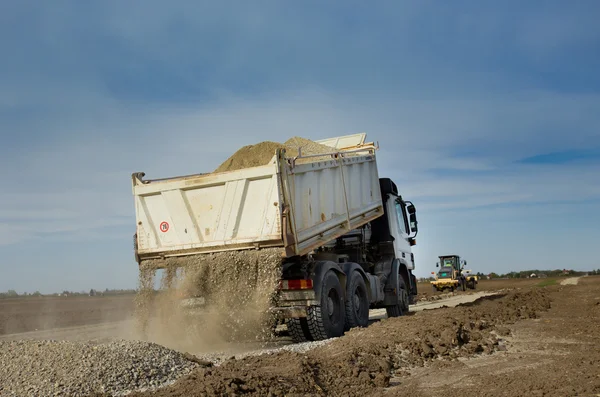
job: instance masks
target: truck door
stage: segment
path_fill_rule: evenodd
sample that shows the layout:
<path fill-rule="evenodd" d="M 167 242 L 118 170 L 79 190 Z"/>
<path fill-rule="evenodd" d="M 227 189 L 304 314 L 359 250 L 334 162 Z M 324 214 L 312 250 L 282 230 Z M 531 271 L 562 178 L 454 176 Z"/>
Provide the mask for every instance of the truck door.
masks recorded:
<path fill-rule="evenodd" d="M 391 235 L 394 237 L 394 247 L 397 258 L 402 258 L 406 263 L 409 270 L 414 270 L 414 265 L 411 253 L 411 247 L 408 241 L 409 234 L 408 231 L 408 222 L 406 214 L 406 209 L 403 202 L 399 198 L 392 196 L 393 199 L 387 200 L 387 210 L 390 217 L 389 222 Z"/>

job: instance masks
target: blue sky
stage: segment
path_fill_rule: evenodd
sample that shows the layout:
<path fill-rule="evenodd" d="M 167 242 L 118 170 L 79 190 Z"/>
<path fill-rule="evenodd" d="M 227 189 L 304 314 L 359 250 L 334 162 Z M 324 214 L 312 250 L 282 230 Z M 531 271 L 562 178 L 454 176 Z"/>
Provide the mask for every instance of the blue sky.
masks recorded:
<path fill-rule="evenodd" d="M 142 170 L 151 178 L 210 171 L 241 146 L 263 140 L 283 140 L 295 135 L 316 139 L 364 131 L 380 144 L 380 174 L 396 180 L 404 196 L 417 205 L 420 229 L 416 251 L 418 277 L 430 273 L 439 255 L 450 252 L 461 254 L 475 272 L 504 271 L 534 268 L 599 268 L 597 244 L 600 239 L 600 56 L 600 4 L 596 1 L 503 1 L 380 1 L 376 6 L 357 1 L 303 2 L 88 1 L 39 2 L 6 0 L 0 6 L 0 178 L 0 290 L 50 291 L 136 287 L 137 270 L 131 246 L 135 223 L 130 174 Z"/>

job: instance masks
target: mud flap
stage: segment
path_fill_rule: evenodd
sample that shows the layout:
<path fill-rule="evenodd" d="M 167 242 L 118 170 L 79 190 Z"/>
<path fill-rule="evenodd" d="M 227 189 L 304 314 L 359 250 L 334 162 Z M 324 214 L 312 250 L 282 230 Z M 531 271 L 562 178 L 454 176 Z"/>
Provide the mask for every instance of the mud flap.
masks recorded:
<path fill-rule="evenodd" d="M 392 261 L 390 274 L 389 274 L 384 290 L 385 295 L 384 298 L 384 306 L 393 306 L 399 303 L 398 300 L 398 294 L 397 290 L 399 283 L 398 284 L 399 270 L 399 261 L 396 259 Z"/>

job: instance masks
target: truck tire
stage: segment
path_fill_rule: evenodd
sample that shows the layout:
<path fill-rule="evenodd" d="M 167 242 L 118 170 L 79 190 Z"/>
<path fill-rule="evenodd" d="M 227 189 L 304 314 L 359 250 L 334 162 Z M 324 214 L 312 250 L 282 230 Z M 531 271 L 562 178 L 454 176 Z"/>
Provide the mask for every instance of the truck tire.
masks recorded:
<path fill-rule="evenodd" d="M 328 270 L 325 274 L 321 285 L 320 306 L 310 306 L 308 309 L 308 315 L 307 319 L 309 332 L 311 337 L 314 341 L 327 339 L 342 336 L 345 328 L 345 308 L 343 291 L 339 280 L 336 274 L 332 270 Z"/>
<path fill-rule="evenodd" d="M 387 306 L 386 310 L 388 317 L 398 317 L 403 315 L 408 308 L 408 295 L 405 283 L 403 278 L 399 276 L 398 279 L 398 296 L 400 301 L 398 304 L 391 306 Z"/>
<path fill-rule="evenodd" d="M 408 288 L 405 283 L 404 280 L 400 280 L 401 284 L 401 293 L 403 305 L 402 309 L 404 314 L 408 313 L 410 309 L 409 306 L 410 302 L 409 301 L 410 299 L 409 292 Z"/>
<path fill-rule="evenodd" d="M 346 296 L 347 298 L 345 306 L 345 329 L 348 330 L 355 327 L 367 327 L 369 319 L 369 302 L 366 285 L 362 276 L 358 271 L 354 271 L 350 274 Z"/>
<path fill-rule="evenodd" d="M 308 326 L 308 322 L 306 318 L 291 318 L 286 321 L 286 326 L 291 337 L 294 342 L 297 343 L 312 341 Z"/>

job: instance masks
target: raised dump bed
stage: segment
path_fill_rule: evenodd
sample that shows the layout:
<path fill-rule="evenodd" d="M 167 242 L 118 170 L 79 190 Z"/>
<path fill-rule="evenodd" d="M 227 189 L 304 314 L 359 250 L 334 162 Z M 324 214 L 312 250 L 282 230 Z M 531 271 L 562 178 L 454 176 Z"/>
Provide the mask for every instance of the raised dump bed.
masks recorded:
<path fill-rule="evenodd" d="M 139 260 L 232 250 L 281 247 L 282 257 L 301 256 L 384 214 L 374 144 L 363 144 L 364 136 L 359 136 L 341 143 L 339 138 L 323 141 L 332 145 L 331 153 L 287 158 L 285 149 L 277 149 L 270 164 L 226 172 L 201 174 L 153 180 L 143 180 L 145 173 L 135 173 L 132 178 L 137 230 L 137 255 Z M 350 145 L 350 149 L 339 148 Z"/>

